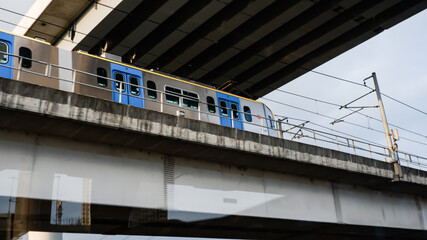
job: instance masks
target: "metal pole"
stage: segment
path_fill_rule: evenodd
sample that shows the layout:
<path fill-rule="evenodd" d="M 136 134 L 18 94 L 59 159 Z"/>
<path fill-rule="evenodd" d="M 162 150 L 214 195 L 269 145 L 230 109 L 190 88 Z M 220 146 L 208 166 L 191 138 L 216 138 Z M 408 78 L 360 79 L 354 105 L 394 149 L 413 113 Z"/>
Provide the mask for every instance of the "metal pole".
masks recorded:
<path fill-rule="evenodd" d="M 283 121 L 287 119 L 286 116 L 285 118 L 279 119 L 278 118 L 277 123 L 279 131 L 279 138 L 283 138 L 282 139 L 284 138 L 283 134 L 284 130 L 283 132 L 283 127 L 282 125 Z"/>
<path fill-rule="evenodd" d="M 21 70 L 22 66 L 21 68 L 22 62 L 22 57 L 19 57 L 18 62 L 18 66 L 17 79 L 15 79 L 19 81 L 20 80 Z"/>
<path fill-rule="evenodd" d="M 315 131 L 313 131 L 313 137 L 316 147 L 317 145 L 317 143 L 315 135 Z"/>
<path fill-rule="evenodd" d="M 122 92 L 123 82 L 121 81 L 119 85 L 119 103 L 123 102 L 122 101 Z"/>
<path fill-rule="evenodd" d="M 165 93 L 161 92 L 160 93 L 160 99 L 161 97 L 160 101 L 161 105 L 160 108 L 161 106 L 160 112 L 163 112 L 164 105 L 163 100 L 163 94 Z"/>
<path fill-rule="evenodd" d="M 231 121 L 231 128 L 234 128 L 234 117 L 233 112 L 230 108 L 228 111 L 229 115 L 230 113 L 229 117 L 231 114 L 231 119 L 230 117 Z"/>
<path fill-rule="evenodd" d="M 393 149 L 391 136 L 388 125 L 385 113 L 385 111 L 380 92 L 379 86 L 377 80 L 376 73 L 374 72 L 373 71 L 372 76 L 374 82 L 375 88 L 380 110 L 384 128 L 385 133 L 387 141 L 389 154 L 391 159 L 391 163 L 393 164 L 394 168 L 394 174 L 392 182 L 393 181 L 399 181 L 401 176 L 401 172 L 400 165 L 397 160 Z"/>
<path fill-rule="evenodd" d="M 337 135 L 336 138 L 337 149 L 339 152 L 339 145 Z"/>

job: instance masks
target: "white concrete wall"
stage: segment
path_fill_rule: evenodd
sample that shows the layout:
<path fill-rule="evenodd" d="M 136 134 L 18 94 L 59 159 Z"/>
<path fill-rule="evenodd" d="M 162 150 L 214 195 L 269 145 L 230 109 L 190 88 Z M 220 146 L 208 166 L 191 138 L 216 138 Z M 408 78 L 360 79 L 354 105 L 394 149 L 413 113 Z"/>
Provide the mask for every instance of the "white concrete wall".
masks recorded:
<path fill-rule="evenodd" d="M 209 213 L 223 215 L 233 215 L 314 221 L 323 222 L 414 229 L 426 229 L 424 216 L 427 209 L 427 200 L 418 196 L 399 194 L 385 193 L 347 185 L 335 184 L 331 182 L 251 169 L 242 169 L 215 163 L 198 161 L 193 159 L 174 158 L 153 153 L 137 151 L 130 149 L 77 142 L 66 139 L 0 131 L 0 196 L 9 196 L 82 202 L 88 201 L 98 204 L 187 211 L 208 214 L 193 214 L 205 218 L 209 218 Z M 173 162 L 170 180 L 165 183 L 165 159 Z M 169 213 L 169 219 L 189 221 L 202 219 L 188 219 L 188 216 L 176 214 Z M 83 196 L 84 183 L 90 185 L 90 197 Z"/>
<path fill-rule="evenodd" d="M 12 192 L 15 196 L 33 198 L 81 202 L 85 199 L 83 195 L 83 179 L 90 179 L 92 192 L 90 198 L 92 203 L 109 204 L 123 206 L 145 207 L 152 208 L 165 208 L 163 198 L 163 163 L 152 159 L 161 157 L 136 151 L 105 148 L 105 147 L 62 140 L 58 139 L 38 138 L 34 136 L 23 136 L 7 133 L 2 133 L 0 139 L 0 180 L 4 180 L 0 185 L 0 195 L 7 196 Z"/>

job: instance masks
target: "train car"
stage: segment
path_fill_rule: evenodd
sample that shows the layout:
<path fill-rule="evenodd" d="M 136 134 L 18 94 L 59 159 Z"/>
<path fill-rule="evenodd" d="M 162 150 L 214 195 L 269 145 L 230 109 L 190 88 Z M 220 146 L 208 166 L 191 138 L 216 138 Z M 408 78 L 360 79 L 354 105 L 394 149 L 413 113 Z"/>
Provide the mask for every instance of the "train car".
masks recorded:
<path fill-rule="evenodd" d="M 80 52 L 62 50 L 41 41 L 0 31 L 0 76 L 84 95 L 91 96 L 133 106 L 199 120 L 272 136 L 278 136 L 274 116 L 270 109 L 263 103 L 228 93 L 184 79 L 159 72 L 133 66 L 109 59 Z"/>
<path fill-rule="evenodd" d="M 30 38 L 17 36 L 4 32 L 0 32 L 0 51 L 21 56 L 20 58 L 4 54 L 0 55 L 0 64 L 8 66 L 6 67 L 0 68 L 0 76 L 18 80 L 25 79 L 25 81 L 31 83 L 53 88 L 59 88 L 59 82 L 48 77 L 46 77 L 46 72 L 49 71 L 50 76 L 58 78 L 58 73 L 57 69 L 49 69 L 48 65 L 47 65 L 42 62 L 48 62 L 52 64 L 58 64 L 58 48 L 54 47 L 47 43 Z"/>

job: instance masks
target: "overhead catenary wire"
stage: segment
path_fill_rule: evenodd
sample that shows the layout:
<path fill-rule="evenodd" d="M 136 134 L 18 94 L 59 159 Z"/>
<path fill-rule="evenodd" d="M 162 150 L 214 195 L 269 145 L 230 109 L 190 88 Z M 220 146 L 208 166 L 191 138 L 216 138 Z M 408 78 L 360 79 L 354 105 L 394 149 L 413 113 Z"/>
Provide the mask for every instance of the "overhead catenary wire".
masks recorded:
<path fill-rule="evenodd" d="M 392 97 L 388 95 L 383 92 L 381 92 L 381 95 L 392 100 L 409 108 L 425 115 L 427 115 L 427 112 L 423 111 L 408 104 L 403 102 L 404 101 L 397 100 L 397 99 Z M 369 89 L 374 90 L 374 88 L 372 88 L 366 85 L 364 85 L 365 87 Z M 370 78 L 369 76 L 368 78 Z M 353 81 L 352 83 L 354 83 Z"/>
<path fill-rule="evenodd" d="M 339 77 L 334 76 L 330 74 L 323 73 L 315 70 L 311 70 L 306 68 L 301 67 L 300 69 L 303 69 L 310 72 L 314 73 L 331 78 L 337 80 L 352 84 L 359 86 L 366 87 L 372 90 L 374 90 L 374 89 L 363 84 L 346 79 Z M 425 115 L 427 115 L 427 112 L 421 110 L 399 100 L 388 95 L 383 92 L 382 91 L 381 95 L 394 101 L 405 106 L 414 110 Z"/>
<path fill-rule="evenodd" d="M 281 92 L 300 97 L 330 105 L 342 108 L 342 105 L 310 97 L 305 96 L 298 94 L 292 93 L 284 90 L 267 87 L 275 91 Z M 312 70 L 312 72 L 331 78 L 349 83 L 370 89 L 371 91 L 375 91 L 373 88 L 369 87 L 364 84 L 361 84 L 356 82 L 331 75 Z M 397 125 L 395 124 L 389 123 L 390 126 L 396 127 L 400 129 L 418 136 L 423 137 L 427 139 L 427 136 L 405 128 Z M 354 110 L 348 109 L 348 110 L 379 122 L 382 122 L 382 120 L 359 112 Z M 404 137 L 400 137 L 402 139 L 425 145 L 427 144 L 414 140 L 408 139 Z M 408 104 L 406 104 L 395 99 L 392 99 L 402 104 L 406 105 Z M 380 94 L 390 98 L 392 98 L 388 96 L 381 93 Z M 414 109 L 422 112 L 422 111 L 415 108 Z M 316 112 L 315 114 L 321 115 Z M 373 130 L 375 130 L 371 128 L 367 128 Z M 412 108 L 410 105 L 407 106 Z M 377 130 L 375 131 L 382 132 L 378 130 Z M 249 81 L 248 81 L 250 83 L 254 83 Z M 333 119 L 332 117 L 329 118 Z"/>
<path fill-rule="evenodd" d="M 336 119 L 330 116 L 305 109 L 288 104 L 284 103 L 278 101 L 263 97 L 262 99 L 272 102 L 282 105 L 292 108 L 307 112 L 313 114 L 321 116 L 329 119 L 334 120 Z M 365 126 L 347 121 L 342 122 L 344 123 L 361 128 L 367 129 L 378 133 L 384 134 L 384 132 L 383 131 L 372 128 L 369 128 Z M 425 143 L 418 141 L 402 137 L 399 138 L 402 139 L 415 143 L 416 143 L 427 146 L 427 143 Z"/>
<path fill-rule="evenodd" d="M 414 110 L 425 115 L 427 115 L 427 112 L 423 111 L 412 106 L 403 102 L 392 97 L 387 95 L 387 94 L 382 93 L 381 95 L 385 96 L 385 97 L 390 99 L 405 106 Z"/>
<path fill-rule="evenodd" d="M 337 80 L 352 84 L 370 89 L 371 91 L 375 91 L 376 90 L 372 88 L 363 84 L 339 77 L 334 76 L 330 74 L 323 73 L 315 70 L 311 70 L 303 67 L 300 67 L 300 69 L 303 69 L 309 72 L 311 72 L 324 76 Z M 269 87 L 265 87 L 267 88 L 273 90 L 271 91 L 276 91 L 285 93 L 296 96 L 301 97 L 312 100 L 318 102 L 342 108 L 342 105 L 322 100 L 309 97 L 279 89 Z M 380 94 L 395 101 L 410 108 L 419 112 L 427 115 L 427 113 L 414 107 L 410 106 L 410 105 L 389 96 L 383 93 Z M 423 137 L 427 139 L 427 136 L 397 125 L 395 124 L 389 123 L 390 126 L 396 127 L 400 129 L 418 136 Z M 380 119 L 361 113 L 354 110 L 348 109 L 348 110 L 364 116 L 377 121 L 382 122 Z M 426 144 L 421 142 L 413 140 L 417 143 Z M 246 82 L 254 84 L 254 82 L 248 81 Z M 409 140 L 411 139 L 402 138 L 401 136 L 401 139 Z M 288 63 L 283 63 L 286 64 Z"/>
<path fill-rule="evenodd" d="M 319 102 L 333 106 L 339 107 L 343 106 L 338 104 L 322 100 L 309 97 L 298 94 L 293 93 L 279 89 L 273 89 L 273 91 L 276 91 L 285 93 L 304 98 L 318 102 Z M 405 128 L 397 125 L 396 124 L 392 124 L 390 123 L 391 126 L 396 127 L 400 129 L 427 139 L 427 136 Z M 379 122 L 382 122 L 382 120 L 356 111 L 354 110 L 348 109 L 348 110 L 356 113 Z M 418 141 L 405 138 L 406 137 L 401 137 L 401 139 L 402 139 L 425 145 L 427 144 Z M 360 86 L 366 87 L 365 85 L 356 83 L 348 80 L 348 82 L 354 83 Z M 374 129 L 370 127 L 367 129 L 374 130 L 377 132 L 382 132 L 382 131 Z M 311 113 L 319 115 L 323 115 L 316 112 L 311 112 Z M 335 118 L 329 117 L 328 118 L 335 120 Z"/>
<path fill-rule="evenodd" d="M 331 128 L 326 127 L 320 124 L 315 123 L 315 122 L 310 121 L 306 124 L 310 124 L 319 127 L 329 130 L 333 132 L 336 132 L 347 136 L 356 139 L 370 143 L 374 144 L 378 144 L 374 142 L 370 140 L 369 140 L 344 132 Z M 297 121 L 305 122 L 306 120 L 301 119 L 297 118 L 280 115 L 275 115 L 275 116 L 284 118 Z"/>
<path fill-rule="evenodd" d="M 324 73 L 314 70 L 309 69 L 302 67 L 299 68 L 308 71 L 306 72 L 311 72 L 317 74 L 328 77 L 329 78 L 344 82 L 359 86 L 369 88 L 367 89 L 373 90 L 375 89 L 363 84 L 353 81 L 339 77 L 329 74 Z M 394 101 L 409 108 L 425 115 L 427 115 L 427 112 L 424 111 L 410 105 L 390 96 L 383 92 L 381 92 L 381 95 Z M 331 103 L 327 103 L 330 104 L 332 104 Z M 333 104 L 335 105 L 336 104 L 332 103 Z M 283 63 L 286 64 L 288 63 Z M 280 89 L 275 89 L 278 90 Z"/>
<path fill-rule="evenodd" d="M 319 113 L 305 109 L 288 104 L 274 100 L 267 98 L 263 97 L 262 99 L 272 102 L 289 107 L 303 111 L 317 115 L 333 120 L 336 118 L 329 116 Z M 367 128 L 365 126 L 353 123 L 346 121 L 347 124 L 351 124 L 351 125 L 363 128 Z M 384 132 L 374 129 L 368 129 L 370 130 L 382 133 Z"/>
<path fill-rule="evenodd" d="M 284 93 L 302 98 L 303 98 L 314 101 L 329 105 L 337 107 L 340 107 L 343 106 L 335 103 L 322 100 L 294 93 L 286 91 L 280 89 L 276 89 L 275 91 Z M 418 136 L 422 137 L 427 138 L 427 136 L 405 128 L 392 123 L 389 123 L 390 126 L 396 127 L 400 129 Z M 347 109 L 350 111 L 355 112 L 360 115 L 364 116 L 370 119 L 380 122 L 382 122 L 382 120 L 363 113 L 357 112 L 355 110 Z"/>
<path fill-rule="evenodd" d="M 333 106 L 338 107 L 342 106 L 341 105 L 334 103 L 318 99 L 294 93 L 280 89 L 274 89 L 275 91 L 284 93 L 295 96 L 311 100 L 322 103 Z"/>

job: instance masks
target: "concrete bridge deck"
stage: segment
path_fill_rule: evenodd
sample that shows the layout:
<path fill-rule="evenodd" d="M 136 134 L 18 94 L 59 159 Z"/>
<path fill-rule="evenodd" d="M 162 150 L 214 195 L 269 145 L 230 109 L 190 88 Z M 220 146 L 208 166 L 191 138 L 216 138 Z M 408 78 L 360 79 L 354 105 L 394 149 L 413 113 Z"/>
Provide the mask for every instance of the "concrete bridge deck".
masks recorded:
<path fill-rule="evenodd" d="M 140 174 L 152 174 L 157 185 L 163 187 L 165 202 L 154 215 L 160 218 L 164 215 L 174 216 L 183 222 L 164 222 L 148 226 L 139 231 L 134 230 L 126 233 L 134 234 L 162 232 L 166 235 L 186 236 L 234 237 L 280 239 L 286 236 L 293 236 L 297 239 L 364 239 L 380 237 L 384 239 L 418 239 L 426 236 L 427 223 L 423 214 L 427 209 L 427 173 L 419 170 L 402 167 L 403 177 L 400 182 L 391 182 L 394 168 L 388 163 L 323 148 L 248 132 L 129 106 L 7 79 L 0 79 L 0 115 L 1 141 L 14 147 L 13 139 L 39 139 L 40 143 L 75 151 L 91 144 L 105 146 L 115 153 L 129 149 L 142 156 L 163 156 L 158 159 L 165 159 L 160 172 L 149 173 L 142 169 Z M 233 176 L 221 181 L 227 171 L 211 166 L 220 166 L 243 178 L 248 185 L 255 176 L 263 182 L 266 200 L 259 206 L 269 206 L 270 212 L 259 214 L 259 209 L 228 210 L 223 208 L 220 212 L 211 211 L 197 205 L 191 207 L 183 195 L 183 186 L 194 185 L 198 190 L 192 198 L 206 201 L 204 189 L 227 192 L 234 190 Z M 296 196 L 289 206 L 268 203 L 267 197 L 276 198 L 272 194 L 273 187 L 288 186 L 287 191 L 303 191 L 301 200 Z M 132 212 L 133 203 L 118 206 L 104 205 L 94 201 L 92 205 L 93 220 L 107 212 Z M 89 171 L 88 176 L 92 174 L 89 170 L 78 169 L 78 164 L 85 164 L 83 160 L 73 163 L 68 160 L 68 152 L 64 151 L 64 160 L 60 159 L 61 151 L 51 153 L 55 162 L 65 161 L 83 175 L 81 171 Z M 162 172 L 167 166 L 168 158 L 177 158 L 176 169 L 169 173 Z M 41 224 L 30 230 L 47 231 L 66 231 Z M 92 172 L 97 170 L 95 165 L 102 166 L 103 159 L 86 158 L 88 162 L 93 161 Z M 175 193 L 175 207 L 170 206 L 166 197 Z M 94 223 L 91 232 L 105 233 L 103 229 Z M 238 200 L 223 197 L 224 204 L 235 204 Z M 168 182 L 178 185 L 173 192 L 166 186 Z M 128 224 L 129 214 L 116 221 Z M 37 204 L 51 206 L 43 198 Z M 254 191 L 249 184 L 243 193 Z M 181 173 L 192 176 L 180 180 Z M 191 228 L 198 228 L 193 234 L 187 231 Z M 215 175 L 206 170 L 215 168 Z M 97 173 L 93 173 L 93 181 L 97 180 Z M 192 223 L 187 219 L 200 219 Z M 304 205 L 319 202 L 316 206 Z M 258 193 L 249 197 L 259 198 Z M 20 156 L 11 150 L 11 155 Z M 38 194 L 32 189 L 29 194 Z M 33 161 L 42 159 L 35 156 Z M 105 164 L 111 164 L 110 158 Z M 187 202 L 185 206 L 180 201 Z M 128 161 L 126 156 L 123 161 Z"/>
<path fill-rule="evenodd" d="M 11 80 L 0 78 L 1 118 L 0 126 L 5 129 L 13 129 L 29 131 L 39 134 L 60 136 L 78 140 L 128 147 L 142 150 L 194 158 L 202 160 L 272 171 L 359 185 L 375 189 L 424 194 L 427 183 L 427 172 L 402 166 L 403 178 L 400 183 L 392 183 L 393 173 L 392 164 L 338 151 L 230 128 L 190 119 L 183 118 L 108 101 Z"/>

